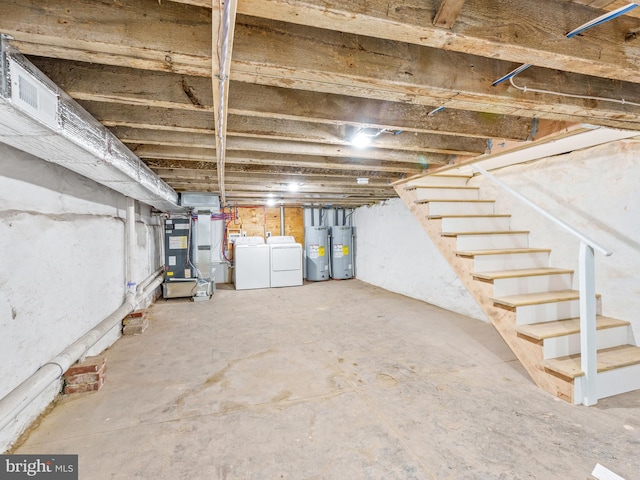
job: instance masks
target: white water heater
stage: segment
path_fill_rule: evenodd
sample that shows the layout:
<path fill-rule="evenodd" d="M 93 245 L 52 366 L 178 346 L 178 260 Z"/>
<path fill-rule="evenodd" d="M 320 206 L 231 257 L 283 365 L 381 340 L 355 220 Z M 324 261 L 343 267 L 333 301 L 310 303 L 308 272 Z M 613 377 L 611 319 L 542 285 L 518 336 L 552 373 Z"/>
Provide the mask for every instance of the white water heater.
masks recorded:
<path fill-rule="evenodd" d="M 336 279 L 349 279 L 353 278 L 353 265 L 354 261 L 353 252 L 353 230 L 351 226 L 331 226 L 331 253 L 330 257 L 331 265 L 331 278 Z"/>
<path fill-rule="evenodd" d="M 312 281 L 321 281 L 329 279 L 329 263 L 330 259 L 329 248 L 329 237 L 328 227 L 324 226 L 305 226 L 305 246 L 306 268 L 306 279 Z"/>

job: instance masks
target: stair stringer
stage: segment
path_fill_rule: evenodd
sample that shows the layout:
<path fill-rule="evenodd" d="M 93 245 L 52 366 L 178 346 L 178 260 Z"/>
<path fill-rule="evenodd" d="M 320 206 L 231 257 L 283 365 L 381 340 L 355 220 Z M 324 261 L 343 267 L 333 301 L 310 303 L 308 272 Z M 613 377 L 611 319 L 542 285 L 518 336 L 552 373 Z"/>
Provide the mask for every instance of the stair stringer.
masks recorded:
<path fill-rule="evenodd" d="M 536 343 L 518 337 L 515 327 L 516 323 L 515 312 L 495 307 L 492 300 L 493 286 L 473 279 L 473 259 L 459 257 L 456 253 L 456 238 L 441 236 L 441 220 L 428 218 L 428 205 L 415 203 L 416 197 L 415 190 L 406 189 L 404 185 L 396 185 L 395 189 L 398 195 L 409 209 L 470 293 L 537 386 L 549 393 L 573 404 L 574 400 L 574 393 L 573 380 L 554 375 L 544 369 L 542 342 Z"/>

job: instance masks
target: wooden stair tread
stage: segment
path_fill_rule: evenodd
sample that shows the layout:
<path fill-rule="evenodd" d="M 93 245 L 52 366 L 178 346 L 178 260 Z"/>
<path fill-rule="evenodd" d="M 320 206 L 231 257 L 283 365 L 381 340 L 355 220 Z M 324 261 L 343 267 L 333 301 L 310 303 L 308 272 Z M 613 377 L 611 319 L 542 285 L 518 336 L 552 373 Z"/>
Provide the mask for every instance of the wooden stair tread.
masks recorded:
<path fill-rule="evenodd" d="M 640 364 L 640 347 L 629 345 L 623 345 L 614 347 L 598 350 L 597 361 L 597 369 L 598 373 L 636 364 Z M 584 375 L 581 369 L 581 359 L 580 354 L 576 354 L 568 356 L 549 359 L 543 362 L 545 369 L 562 375 L 569 378 L 575 378 Z"/>
<path fill-rule="evenodd" d="M 548 267 L 544 268 L 520 269 L 473 273 L 474 280 L 475 279 L 491 281 L 499 279 L 518 278 L 536 276 L 560 274 L 572 274 L 575 272 L 570 269 L 564 269 Z"/>
<path fill-rule="evenodd" d="M 472 235 L 494 235 L 517 234 L 527 234 L 531 232 L 529 231 L 504 230 L 506 231 L 473 231 L 463 232 L 465 231 L 459 232 L 442 232 L 441 235 L 444 236 Z"/>
<path fill-rule="evenodd" d="M 508 296 L 497 298 L 490 298 L 496 304 L 514 308 L 521 306 L 525 306 L 559 302 L 579 299 L 579 291 L 575 290 L 558 290 L 552 291 L 515 295 Z M 597 293 L 596 297 L 600 297 Z"/>
<path fill-rule="evenodd" d="M 460 218 L 508 218 L 512 216 L 508 214 L 444 214 L 440 215 L 432 216 L 428 215 L 427 218 L 431 219 Z"/>
<path fill-rule="evenodd" d="M 495 203 L 495 200 L 485 200 L 463 199 L 422 199 L 420 200 L 415 200 L 415 202 L 420 204 L 434 202 L 441 202 L 448 203 L 446 202 L 467 203 Z"/>
<path fill-rule="evenodd" d="M 580 333 L 580 318 L 571 318 L 562 320 L 525 325 L 516 326 L 517 333 L 535 340 L 541 340 Z M 631 325 L 628 321 L 621 320 L 609 317 L 596 316 L 596 329 L 599 330 Z"/>
<path fill-rule="evenodd" d="M 468 178 L 468 179 L 473 177 L 473 173 L 457 173 L 449 171 L 450 172 L 436 173 L 429 174 L 421 178 L 427 178 L 430 176 L 443 177 L 464 178 Z"/>
<path fill-rule="evenodd" d="M 479 190 L 479 187 L 470 186 L 462 185 L 459 186 L 455 185 L 421 185 L 417 186 L 406 186 L 406 190 L 427 189 L 436 189 L 467 190 Z"/>
<path fill-rule="evenodd" d="M 455 252 L 457 256 L 466 257 L 471 257 L 487 255 L 506 254 L 513 254 L 536 253 L 547 253 L 551 252 L 551 249 L 525 248 L 521 248 L 519 249 L 503 249 L 489 250 L 467 251 L 457 251 Z"/>

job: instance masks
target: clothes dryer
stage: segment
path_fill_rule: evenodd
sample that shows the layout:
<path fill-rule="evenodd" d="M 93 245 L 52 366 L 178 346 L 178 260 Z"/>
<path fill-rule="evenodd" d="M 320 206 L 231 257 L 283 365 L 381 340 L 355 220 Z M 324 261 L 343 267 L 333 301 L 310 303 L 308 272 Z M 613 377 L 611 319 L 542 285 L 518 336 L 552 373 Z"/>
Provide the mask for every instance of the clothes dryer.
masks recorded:
<path fill-rule="evenodd" d="M 270 250 L 270 275 L 271 287 L 299 286 L 303 284 L 303 249 L 301 244 L 295 242 L 295 238 L 291 236 L 271 236 L 267 240 Z"/>

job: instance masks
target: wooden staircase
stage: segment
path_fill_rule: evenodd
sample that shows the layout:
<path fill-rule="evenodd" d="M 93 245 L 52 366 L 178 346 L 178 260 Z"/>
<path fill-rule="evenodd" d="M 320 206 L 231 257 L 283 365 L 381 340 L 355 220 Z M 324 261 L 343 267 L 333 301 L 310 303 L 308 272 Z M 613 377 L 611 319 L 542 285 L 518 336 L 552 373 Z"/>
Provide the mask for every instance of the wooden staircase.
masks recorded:
<path fill-rule="evenodd" d="M 438 174 L 423 177 L 395 187 L 396 191 L 418 220 L 535 382 L 542 389 L 571 403 L 580 403 L 582 395 L 580 356 L 579 293 L 572 289 L 574 271 L 549 266 L 549 249 L 529 246 L 529 232 L 510 230 L 510 215 L 494 213 L 494 200 L 480 199 L 479 188 L 467 186 L 469 175 Z M 598 352 L 597 398 L 603 398 L 640 388 L 640 348 L 631 344 L 633 336 L 629 322 L 602 316 L 601 300 L 598 294 L 596 323 Z"/>

